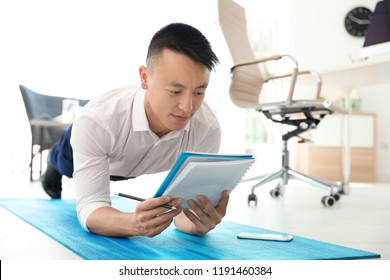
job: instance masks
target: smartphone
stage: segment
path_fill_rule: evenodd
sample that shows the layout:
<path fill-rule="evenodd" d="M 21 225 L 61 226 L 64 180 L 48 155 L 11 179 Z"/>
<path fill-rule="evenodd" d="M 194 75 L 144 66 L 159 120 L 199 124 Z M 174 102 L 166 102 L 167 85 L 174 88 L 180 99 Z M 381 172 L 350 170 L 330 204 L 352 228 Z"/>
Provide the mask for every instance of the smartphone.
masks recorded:
<path fill-rule="evenodd" d="M 284 241 L 282 242 L 290 241 L 294 238 L 293 237 L 292 235 L 279 234 L 259 233 L 246 232 L 242 232 L 237 235 L 237 238 L 242 239 L 254 239 L 261 240 L 280 241 Z"/>

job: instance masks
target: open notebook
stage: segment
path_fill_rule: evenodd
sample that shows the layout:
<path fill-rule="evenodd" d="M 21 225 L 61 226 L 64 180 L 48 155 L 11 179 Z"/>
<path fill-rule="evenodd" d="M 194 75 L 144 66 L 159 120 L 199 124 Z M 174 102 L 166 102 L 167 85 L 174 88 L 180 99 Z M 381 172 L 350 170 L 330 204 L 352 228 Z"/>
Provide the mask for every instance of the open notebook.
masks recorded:
<path fill-rule="evenodd" d="M 222 190 L 227 190 L 232 191 L 253 163 L 254 159 L 252 155 L 231 155 L 207 153 L 199 153 L 183 152 L 179 157 L 160 187 L 154 196 L 169 195 L 173 198 L 180 197 L 183 199 L 182 207 L 188 208 L 187 200 L 192 199 L 196 199 L 196 195 L 203 194 L 216 206 L 221 196 Z"/>

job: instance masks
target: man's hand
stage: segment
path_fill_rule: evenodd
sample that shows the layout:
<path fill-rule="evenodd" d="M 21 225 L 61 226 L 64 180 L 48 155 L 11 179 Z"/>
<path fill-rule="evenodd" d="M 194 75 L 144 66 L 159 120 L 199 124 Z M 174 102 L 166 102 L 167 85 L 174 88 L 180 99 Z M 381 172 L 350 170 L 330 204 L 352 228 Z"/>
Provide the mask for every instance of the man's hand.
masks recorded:
<path fill-rule="evenodd" d="M 141 235 L 151 237 L 155 236 L 159 234 L 169 226 L 172 222 L 174 217 L 179 214 L 182 210 L 180 206 L 181 202 L 181 199 L 176 199 L 172 200 L 167 196 L 161 196 L 163 197 L 153 198 L 149 199 L 137 205 L 135 212 L 133 216 L 135 229 L 139 232 L 137 235 Z M 165 208 L 162 206 L 168 204 L 177 208 L 170 210 Z"/>
<path fill-rule="evenodd" d="M 174 217 L 183 211 L 181 207 L 182 200 L 178 198 L 172 199 L 168 196 L 160 196 L 162 197 L 148 199 L 138 204 L 135 211 L 131 213 L 124 213 L 108 206 L 101 207 L 92 212 L 87 221 L 87 225 L 90 231 L 101 235 L 121 237 L 136 236 L 141 235 L 151 237 L 158 235 L 172 223 Z M 168 204 L 175 207 L 177 209 L 168 210 L 162 206 Z"/>
<path fill-rule="evenodd" d="M 222 194 L 221 198 L 216 207 L 214 207 L 208 199 L 204 195 L 200 195 L 197 197 L 200 203 L 201 204 L 197 204 L 194 200 L 189 200 L 188 203 L 191 209 L 183 209 L 183 213 L 179 215 L 175 218 L 175 223 L 179 230 L 191 234 L 198 235 L 202 235 L 208 232 L 213 229 L 221 222 L 223 217 L 225 216 L 229 198 L 229 192 L 225 190 Z"/>

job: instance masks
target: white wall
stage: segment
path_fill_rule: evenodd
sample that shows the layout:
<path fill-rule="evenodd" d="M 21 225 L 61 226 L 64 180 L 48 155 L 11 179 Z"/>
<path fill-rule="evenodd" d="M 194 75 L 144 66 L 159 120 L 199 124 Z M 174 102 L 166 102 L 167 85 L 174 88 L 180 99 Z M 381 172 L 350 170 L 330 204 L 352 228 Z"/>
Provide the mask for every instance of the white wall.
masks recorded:
<path fill-rule="evenodd" d="M 335 0 L 319 1 L 291 0 L 291 23 L 290 27 L 291 51 L 299 60 L 301 67 L 306 67 L 312 69 L 328 69 L 346 65 L 351 63 L 351 60 L 356 59 L 359 51 L 365 39 L 353 37 L 347 33 L 344 27 L 344 18 L 348 11 L 357 6 L 366 6 L 372 10 L 375 6 L 376 0 L 347 0 L 339 1 Z"/>

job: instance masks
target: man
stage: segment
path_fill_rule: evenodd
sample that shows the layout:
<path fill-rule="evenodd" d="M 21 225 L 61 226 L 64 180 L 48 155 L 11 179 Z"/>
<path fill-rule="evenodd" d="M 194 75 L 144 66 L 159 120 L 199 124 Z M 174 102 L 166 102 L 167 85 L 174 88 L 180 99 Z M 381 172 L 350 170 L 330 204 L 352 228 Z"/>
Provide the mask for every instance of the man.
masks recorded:
<path fill-rule="evenodd" d="M 107 93 L 86 105 L 76 119 L 72 127 L 67 131 L 62 140 L 51 149 L 49 157 L 49 166 L 42 181 L 45 191 L 53 198 L 61 198 L 61 180 L 62 174 L 74 178 L 75 183 L 78 217 L 81 224 L 86 230 L 108 236 L 129 236 L 142 235 L 151 237 L 159 234 L 171 224 L 174 218 L 178 229 L 189 234 L 202 235 L 214 228 L 222 219 L 225 214 L 229 196 L 227 191 L 223 192 L 218 205 L 214 207 L 204 195 L 199 196 L 199 204 L 192 200 L 188 201 L 191 209 L 181 209 L 181 199 L 165 196 L 149 199 L 138 204 L 134 213 L 123 213 L 111 207 L 110 194 L 110 179 L 127 178 L 169 170 L 182 151 L 218 152 L 220 144 L 220 127 L 216 118 L 207 104 L 203 102 L 211 71 L 218 61 L 207 39 L 196 29 L 186 24 L 174 23 L 164 27 L 153 36 L 148 49 L 146 65 L 139 68 L 140 85 L 120 88 Z M 164 204 L 175 206 L 174 210 L 166 212 Z"/>

